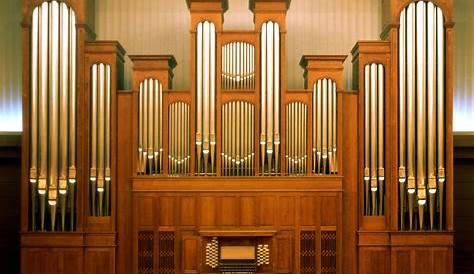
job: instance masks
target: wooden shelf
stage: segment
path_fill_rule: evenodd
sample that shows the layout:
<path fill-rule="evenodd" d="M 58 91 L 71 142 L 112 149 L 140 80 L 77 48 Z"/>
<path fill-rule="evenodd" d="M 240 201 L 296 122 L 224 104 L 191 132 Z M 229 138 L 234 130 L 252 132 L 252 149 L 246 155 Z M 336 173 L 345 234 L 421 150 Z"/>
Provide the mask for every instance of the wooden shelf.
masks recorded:
<path fill-rule="evenodd" d="M 200 236 L 209 237 L 270 237 L 274 236 L 277 232 L 276 230 L 260 230 L 256 229 L 258 230 L 200 230 L 199 233 Z"/>

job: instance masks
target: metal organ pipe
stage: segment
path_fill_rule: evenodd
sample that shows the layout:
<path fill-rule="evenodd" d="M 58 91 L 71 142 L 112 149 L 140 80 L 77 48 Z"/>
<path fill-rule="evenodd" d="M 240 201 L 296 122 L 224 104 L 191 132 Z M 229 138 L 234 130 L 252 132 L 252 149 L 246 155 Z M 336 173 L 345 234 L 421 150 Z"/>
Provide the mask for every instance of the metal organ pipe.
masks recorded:
<path fill-rule="evenodd" d="M 399 72 L 399 164 L 400 199 L 399 201 L 401 229 L 405 229 L 405 221 L 408 217 L 409 229 L 443 229 L 445 172 L 444 165 L 444 147 L 445 143 L 444 124 L 445 115 L 444 110 L 444 95 L 445 83 L 444 60 L 445 56 L 444 29 L 444 21 L 441 9 L 430 2 L 424 1 L 419 1 L 411 4 L 403 10 L 400 17 L 399 60 L 400 65 Z M 405 160 L 407 168 L 408 184 L 406 191 L 404 187 L 405 175 Z M 408 197 L 408 215 L 404 209 L 405 197 Z M 413 207 L 416 200 L 418 208 Z M 426 215 L 425 209 L 429 211 Z"/>
<path fill-rule="evenodd" d="M 222 47 L 222 71 L 221 76 L 222 82 L 221 86 L 223 90 L 254 90 L 254 71 L 253 67 L 254 57 L 254 46 L 245 42 L 235 41 L 237 42 L 230 42 Z"/>
<path fill-rule="evenodd" d="M 216 32 L 214 23 L 205 21 L 198 24 L 197 28 L 196 77 L 196 84 L 197 110 L 196 115 L 197 119 L 196 138 L 197 160 L 197 173 L 201 175 L 210 175 L 215 174 L 215 147 L 216 143 L 215 136 L 215 95 L 216 89 L 215 84 L 216 78 Z"/>
<path fill-rule="evenodd" d="M 292 175 L 306 175 L 306 165 L 307 157 L 306 153 L 307 133 L 307 105 L 300 102 L 293 102 L 286 105 L 286 144 L 285 149 L 286 153 L 285 157 L 287 174 Z"/>
<path fill-rule="evenodd" d="M 232 101 L 222 105 L 222 158 L 223 164 L 221 167 L 221 173 L 225 176 L 250 176 L 254 175 L 253 160 L 254 156 L 253 143 L 254 111 L 254 105 L 244 101 Z"/>
<path fill-rule="evenodd" d="M 190 171 L 190 153 L 189 142 L 190 138 L 189 115 L 189 104 L 182 102 L 175 102 L 169 105 L 168 116 L 169 114 L 169 142 L 168 146 L 169 156 L 168 154 L 169 162 L 168 171 L 170 175 L 177 176 L 188 175 Z"/>
<path fill-rule="evenodd" d="M 261 165 L 260 169 L 262 174 L 276 174 L 280 171 L 278 164 L 280 139 L 279 132 L 279 119 L 280 111 L 279 107 L 280 85 L 280 74 L 279 70 L 280 58 L 280 32 L 278 23 L 270 21 L 262 24 L 261 39 L 261 128 L 260 139 L 261 153 Z"/>
<path fill-rule="evenodd" d="M 365 65 L 364 72 L 364 82 L 365 84 L 364 101 L 364 187 L 365 191 L 364 208 L 365 206 L 364 215 L 383 215 L 384 197 L 384 183 L 385 179 L 384 172 L 384 79 L 384 69 L 383 65 L 373 63 Z"/>
<path fill-rule="evenodd" d="M 91 145 L 90 160 L 90 186 L 89 191 L 90 203 L 90 215 L 95 216 L 109 216 L 111 171 L 110 161 L 111 123 L 111 69 L 109 64 L 99 63 L 93 65 L 91 69 L 92 78 L 91 93 L 91 132 L 90 141 Z"/>
<path fill-rule="evenodd" d="M 161 174 L 163 169 L 162 165 L 163 151 L 162 143 L 163 125 L 162 118 L 163 120 L 163 94 L 162 85 L 158 79 L 148 78 L 143 81 L 139 86 L 138 114 L 139 118 L 138 125 L 138 174 L 143 175 L 154 175 Z"/>
<path fill-rule="evenodd" d="M 56 230 L 56 216 L 58 211 L 60 215 L 60 230 L 74 230 L 75 206 L 74 188 L 76 180 L 75 157 L 75 111 L 76 43 L 75 16 L 73 11 L 66 4 L 55 1 L 45 2 L 35 8 L 32 14 L 31 39 L 31 57 L 30 126 L 31 130 L 30 137 L 30 205 L 31 217 L 30 226 L 32 230 Z M 45 216 L 47 210 L 51 216 L 47 225 Z M 66 223 L 66 214 L 69 214 L 69 222 Z M 69 213 L 67 209 L 67 200 L 69 200 Z"/>
<path fill-rule="evenodd" d="M 313 137 L 313 157 L 317 157 L 313 161 L 312 172 L 316 174 L 336 174 L 338 169 L 337 165 L 337 92 L 336 83 L 330 79 L 323 78 L 318 80 L 313 86 L 312 102 L 313 104 L 313 117 L 317 117 L 313 121 L 313 134 L 316 133 Z"/>

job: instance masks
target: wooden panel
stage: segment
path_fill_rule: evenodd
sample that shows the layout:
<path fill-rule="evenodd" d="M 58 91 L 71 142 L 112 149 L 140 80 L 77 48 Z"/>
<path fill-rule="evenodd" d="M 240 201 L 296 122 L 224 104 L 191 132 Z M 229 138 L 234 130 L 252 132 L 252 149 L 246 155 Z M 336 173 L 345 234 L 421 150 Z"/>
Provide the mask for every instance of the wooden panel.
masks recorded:
<path fill-rule="evenodd" d="M 404 250 L 396 249 L 392 251 L 392 273 L 397 274 L 410 274 L 411 272 L 411 261 L 412 263 L 410 251 L 406 249 Z"/>
<path fill-rule="evenodd" d="M 114 248 L 87 248 L 86 251 L 86 263 L 85 267 L 86 273 L 95 274 L 115 274 L 115 269 Z"/>
<path fill-rule="evenodd" d="M 276 273 L 292 273 L 292 261 L 294 255 L 292 243 L 290 235 L 280 235 L 276 237 L 276 247 L 277 253 L 274 259 L 275 261 L 273 262 L 276 266 Z M 272 259 L 269 261 L 272 263 Z"/>
<path fill-rule="evenodd" d="M 326 226 L 333 226 L 337 224 L 337 216 L 338 210 L 337 204 L 336 197 L 321 197 L 321 204 L 325 206 L 320 206 L 321 218 L 321 225 Z M 332 209 L 333 210 L 328 210 L 328 209 Z"/>
<path fill-rule="evenodd" d="M 438 274 L 451 273 L 453 269 L 452 258 L 452 251 L 446 249 L 442 249 L 438 250 L 436 249 L 434 250 L 433 251 L 433 274 Z"/>
<path fill-rule="evenodd" d="M 370 274 L 374 273 L 381 274 L 390 274 L 390 255 L 389 257 L 390 252 L 388 248 L 380 247 L 365 247 L 359 249 L 359 274 Z"/>
<path fill-rule="evenodd" d="M 34 273 L 49 274 L 60 274 L 79 273 L 83 273 L 83 269 L 82 264 L 83 260 L 82 249 L 76 248 L 51 248 L 47 249 L 41 248 L 22 248 L 21 260 L 22 264 L 21 273 L 28 274 Z"/>
<path fill-rule="evenodd" d="M 432 274 L 433 272 L 432 267 L 433 267 L 431 250 L 427 249 L 416 249 L 415 251 L 414 249 L 415 257 L 414 261 L 415 263 L 415 270 L 414 274 Z"/>
<path fill-rule="evenodd" d="M 183 239 L 183 250 L 182 261 L 183 269 L 184 273 L 197 273 L 198 263 L 198 253 L 199 255 L 198 246 L 198 238 L 193 236 L 184 236 Z"/>
<path fill-rule="evenodd" d="M 260 206 L 259 208 L 260 212 L 259 217 L 259 221 L 261 226 L 270 226 L 274 225 L 275 221 L 275 215 L 274 217 L 275 211 L 275 197 L 273 196 L 263 196 L 259 198 L 260 202 Z"/>
<path fill-rule="evenodd" d="M 180 224 L 184 226 L 192 226 L 196 225 L 196 198 L 192 196 L 184 196 L 186 197 L 181 197 L 180 210 Z"/>
<path fill-rule="evenodd" d="M 291 196 L 281 196 L 280 198 L 279 196 L 278 207 L 278 214 L 277 214 L 279 219 L 278 223 L 282 226 L 291 226 L 295 224 L 295 198 Z"/>
<path fill-rule="evenodd" d="M 216 208 L 217 210 L 216 198 L 211 196 L 202 196 L 204 197 L 200 197 L 200 225 L 203 226 L 215 226 L 216 224 Z"/>
<path fill-rule="evenodd" d="M 242 196 L 240 199 L 240 225 L 243 226 L 255 226 L 256 224 L 256 198 L 253 196 Z"/>
<path fill-rule="evenodd" d="M 173 226 L 175 223 L 175 207 L 176 209 L 175 201 L 175 197 L 160 197 L 159 199 L 158 208 L 157 212 L 159 212 L 159 216 L 155 216 L 155 218 L 158 218 L 160 226 Z"/>
<path fill-rule="evenodd" d="M 136 215 L 135 215 L 138 219 L 138 224 L 141 226 L 152 226 L 153 224 L 153 201 L 152 197 L 142 197 L 144 198 L 136 199 Z"/>
<path fill-rule="evenodd" d="M 219 225 L 228 226 L 233 226 L 238 225 L 238 219 L 239 221 L 238 214 L 238 201 L 236 197 L 230 196 L 219 197 L 219 202 L 218 215 L 219 213 L 218 223 Z"/>
<path fill-rule="evenodd" d="M 303 226 L 313 226 L 316 224 L 315 219 L 315 200 L 314 196 L 301 196 L 300 199 L 300 224 Z"/>

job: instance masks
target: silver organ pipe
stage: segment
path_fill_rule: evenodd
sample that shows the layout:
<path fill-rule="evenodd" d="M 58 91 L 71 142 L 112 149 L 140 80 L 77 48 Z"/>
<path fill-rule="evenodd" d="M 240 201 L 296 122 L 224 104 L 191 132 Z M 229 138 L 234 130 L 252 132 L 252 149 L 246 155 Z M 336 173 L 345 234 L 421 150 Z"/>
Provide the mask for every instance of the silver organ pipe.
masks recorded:
<path fill-rule="evenodd" d="M 139 99 L 138 114 L 139 118 L 138 125 L 138 175 L 156 175 L 162 173 L 163 165 L 163 148 L 162 144 L 163 124 L 163 92 L 162 85 L 158 79 L 148 78 L 143 81 L 139 86 Z"/>
<path fill-rule="evenodd" d="M 222 82 L 221 86 L 223 90 L 254 90 L 254 79 L 255 75 L 253 61 L 254 63 L 254 46 L 245 42 L 236 41 L 224 45 L 221 50 L 222 54 L 222 71 L 221 76 Z"/>
<path fill-rule="evenodd" d="M 293 102 L 286 105 L 286 129 L 285 162 L 286 170 L 288 175 L 306 175 L 307 157 L 306 153 L 307 151 L 307 114 L 308 112 L 306 104 L 299 102 Z"/>
<path fill-rule="evenodd" d="M 419 1 L 411 4 L 402 11 L 400 18 L 399 53 L 399 171 L 400 195 L 399 201 L 401 229 L 405 229 L 405 223 L 408 218 L 408 229 L 443 229 L 445 171 L 444 166 L 444 147 L 445 143 L 444 124 L 445 115 L 444 110 L 445 73 L 444 68 L 445 49 L 444 36 L 444 22 L 442 10 L 431 2 Z M 408 210 L 404 206 L 406 197 L 408 201 Z M 415 208 L 415 201 L 419 206 Z M 408 184 L 405 189 L 405 180 Z"/>
<path fill-rule="evenodd" d="M 169 140 L 168 149 L 169 153 L 168 157 L 169 161 L 168 168 L 168 173 L 172 176 L 178 176 L 189 175 L 190 171 L 190 146 L 189 142 L 190 138 L 189 113 L 190 113 L 189 104 L 182 102 L 175 102 L 169 105 L 168 114 L 169 124 L 169 128 L 168 132 L 169 136 Z"/>
<path fill-rule="evenodd" d="M 221 154 L 222 158 L 221 174 L 225 176 L 254 176 L 254 171 L 253 162 L 255 155 L 253 145 L 254 111 L 255 108 L 253 104 L 242 101 L 232 101 L 222 105 L 222 150 Z"/>
<path fill-rule="evenodd" d="M 317 157 L 312 162 L 312 172 L 316 174 L 337 174 L 338 170 L 337 163 L 337 91 L 336 84 L 333 80 L 324 78 L 325 79 L 319 79 L 313 86 L 312 102 L 313 104 L 313 117 L 317 118 L 313 120 L 313 134 L 316 133 L 313 137 L 313 157 Z"/>
<path fill-rule="evenodd" d="M 60 230 L 74 230 L 75 206 L 74 188 L 76 181 L 75 154 L 75 114 L 76 108 L 75 104 L 76 50 L 76 21 L 74 13 L 66 4 L 55 1 L 45 2 L 34 9 L 32 16 L 31 39 L 31 68 L 30 119 L 31 123 L 30 146 L 30 199 L 31 221 L 30 226 L 32 230 L 56 230 L 56 215 L 60 214 Z M 47 225 L 45 215 L 48 210 L 50 216 Z M 66 217 L 69 213 L 69 220 L 66 224 Z"/>
<path fill-rule="evenodd" d="M 280 89 L 280 74 L 279 70 L 280 60 L 280 31 L 278 23 L 270 21 L 262 24 L 261 39 L 261 99 L 260 146 L 261 163 L 260 168 L 262 174 L 275 174 L 279 173 L 279 157 L 280 135 L 279 123 L 280 107 L 279 103 Z"/>
<path fill-rule="evenodd" d="M 196 77 L 196 98 L 197 110 L 196 115 L 197 119 L 196 136 L 197 174 L 202 175 L 210 175 L 215 174 L 215 163 L 216 142 L 215 133 L 215 117 L 216 113 L 215 109 L 216 89 L 216 32 L 214 23 L 205 21 L 198 24 L 197 28 Z"/>
<path fill-rule="evenodd" d="M 364 215 L 383 215 L 384 195 L 384 183 L 385 179 L 384 170 L 384 79 L 384 65 L 372 63 L 365 66 L 364 71 L 364 81 L 365 85 L 364 100 L 364 179 L 365 196 L 364 203 L 365 208 Z"/>
<path fill-rule="evenodd" d="M 90 186 L 89 190 L 90 204 L 90 215 L 95 216 L 109 216 L 111 172 L 110 160 L 111 146 L 111 90 L 111 68 L 109 64 L 99 63 L 93 65 L 91 69 L 92 78 L 91 93 L 91 128 L 90 145 L 91 149 L 90 156 Z"/>

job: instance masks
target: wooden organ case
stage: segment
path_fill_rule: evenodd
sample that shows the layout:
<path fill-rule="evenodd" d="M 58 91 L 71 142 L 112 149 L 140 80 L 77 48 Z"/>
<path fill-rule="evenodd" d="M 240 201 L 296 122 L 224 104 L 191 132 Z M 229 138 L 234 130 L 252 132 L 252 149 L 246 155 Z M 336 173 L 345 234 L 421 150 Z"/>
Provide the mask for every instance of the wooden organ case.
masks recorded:
<path fill-rule="evenodd" d="M 255 30 L 249 31 L 224 31 L 222 27 L 227 0 L 187 0 L 190 13 L 191 86 L 187 91 L 172 88 L 173 70 L 177 63 L 172 55 L 129 55 L 134 64 L 131 91 L 123 90 L 124 49 L 116 41 L 97 41 L 89 27 L 92 0 L 53 1 L 25 0 L 23 12 L 23 100 L 24 110 L 22 179 L 21 273 L 441 273 L 452 273 L 453 220 L 452 139 L 453 41 L 452 0 L 422 1 L 384 0 L 385 29 L 383 41 L 360 41 L 353 50 L 354 91 L 344 91 L 343 66 L 347 56 L 333 55 L 303 55 L 300 64 L 304 71 L 305 89 L 289 90 L 286 83 L 286 14 L 290 0 L 253 0 L 248 4 L 254 15 Z"/>

